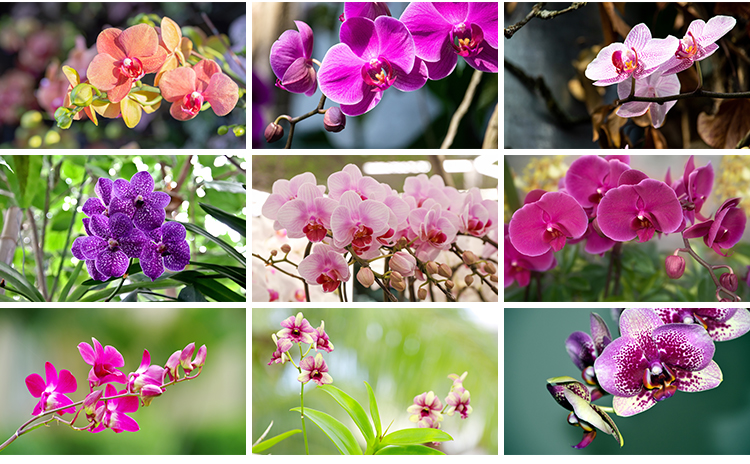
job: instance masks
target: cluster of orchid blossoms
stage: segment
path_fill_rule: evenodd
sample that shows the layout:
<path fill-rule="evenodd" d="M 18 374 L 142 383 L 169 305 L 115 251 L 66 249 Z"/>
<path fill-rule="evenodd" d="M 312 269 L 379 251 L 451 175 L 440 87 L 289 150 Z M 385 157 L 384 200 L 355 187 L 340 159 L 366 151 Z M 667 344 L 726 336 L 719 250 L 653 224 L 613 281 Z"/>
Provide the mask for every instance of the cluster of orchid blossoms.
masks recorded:
<path fill-rule="evenodd" d="M 715 349 L 714 342 L 735 339 L 750 331 L 750 311 L 743 308 L 714 309 L 710 308 L 635 308 L 612 311 L 619 319 L 620 337 L 613 339 L 606 324 L 599 315 L 592 313 L 590 318 L 591 334 L 578 331 L 571 334 L 565 342 L 565 347 L 573 362 L 581 372 L 584 384 L 568 376 L 547 379 L 547 388 L 559 405 L 569 410 L 568 423 L 582 428 L 584 432 L 583 440 L 573 448 L 585 448 L 595 438 L 597 429 L 613 436 L 622 446 L 624 441 L 608 411 L 624 417 L 636 415 L 675 395 L 677 391 L 698 392 L 715 388 L 723 381 L 722 371 L 713 359 Z M 597 405 L 592 402 L 608 394 L 613 395 L 612 408 Z"/>
<path fill-rule="evenodd" d="M 192 42 L 182 35 L 180 27 L 172 20 L 164 16 L 158 28 L 142 23 L 125 29 L 107 28 L 100 33 L 96 42 L 97 52 L 86 71 L 86 79 L 81 81 L 78 72 L 70 66 L 63 66 L 63 72 L 70 83 L 63 105 L 56 109 L 54 116 L 59 128 L 68 129 L 74 120 L 81 119 L 84 113 L 92 122 L 98 125 L 97 115 L 107 118 L 117 118 L 121 116 L 127 127 L 132 128 L 139 123 L 143 112 L 152 113 L 159 108 L 163 99 L 171 103 L 170 114 L 176 119 L 182 121 L 192 119 L 201 111 L 210 108 L 220 117 L 230 113 L 238 103 L 240 91 L 234 80 L 224 73 L 216 62 L 202 57 L 191 66 L 188 57 L 197 55 L 192 49 Z M 154 86 L 145 85 L 140 80 L 146 75 L 155 73 Z"/>
<path fill-rule="evenodd" d="M 729 265 L 711 265 L 698 256 L 689 243 L 689 239 L 703 238 L 704 244 L 720 255 L 727 256 L 726 251 L 739 242 L 745 230 L 746 216 L 738 206 L 740 198 L 729 198 L 721 204 L 711 219 L 703 215 L 701 210 L 713 188 L 714 172 L 711 163 L 696 168 L 692 155 L 687 162 L 682 176 L 673 180 L 669 169 L 663 181 L 650 178 L 643 172 L 629 168 L 629 155 L 609 155 L 604 158 L 587 154 L 573 162 L 561 182 L 558 192 L 535 190 L 528 193 L 521 208 L 515 212 L 505 230 L 505 288 L 515 281 L 522 287 L 529 284 L 532 272 L 548 271 L 557 265 L 554 253 L 569 243 L 585 242 L 584 248 L 587 253 L 603 255 L 606 251 L 637 238 L 639 243 L 647 242 L 656 234 L 681 233 L 685 247 L 679 248 L 665 260 L 666 274 L 673 279 L 678 279 L 683 275 L 686 263 L 680 253 L 687 253 L 708 270 L 716 286 L 716 296 L 718 301 L 737 301 L 738 278 Z M 717 278 L 713 271 L 721 269 L 729 270 Z"/>
<path fill-rule="evenodd" d="M 676 74 L 688 69 L 695 63 L 702 83 L 699 61 L 713 54 L 719 47 L 715 42 L 731 30 L 736 24 L 735 18 L 728 16 L 714 16 L 707 23 L 700 19 L 692 22 L 687 29 L 687 34 L 681 41 L 671 35 L 664 39 L 653 39 L 648 27 L 642 23 L 633 27 L 623 43 L 614 43 L 604 47 L 586 69 L 585 74 L 597 86 L 606 86 L 618 83 L 617 93 L 621 100 L 632 96 L 654 98 L 672 96 L 679 93 L 681 84 Z M 664 123 L 667 112 L 675 105 L 676 99 L 662 103 L 638 101 L 632 101 L 622 104 L 616 113 L 625 119 L 640 116 L 649 111 L 653 127 L 658 128 Z"/>
<path fill-rule="evenodd" d="M 453 380 L 448 396 L 445 399 L 445 408 L 433 391 L 425 392 L 415 397 L 412 405 L 407 408 L 407 412 L 411 413 L 410 421 L 417 423 L 419 428 L 432 428 L 439 429 L 443 418 L 443 413 L 452 416 L 458 411 L 462 419 L 466 419 L 472 411 L 472 406 L 470 406 L 470 392 L 463 387 L 463 382 L 469 372 L 465 372 L 460 376 L 453 374 L 448 375 L 449 379 Z"/>
<path fill-rule="evenodd" d="M 498 6 L 496 2 L 461 2 L 449 3 L 413 2 L 408 5 L 399 19 L 393 18 L 386 3 L 347 2 L 340 18 L 339 43 L 328 49 L 321 63 L 312 57 L 313 43 L 313 31 L 305 22 L 295 21 L 298 31 L 286 30 L 273 45 L 270 54 L 270 65 L 277 78 L 276 86 L 287 91 L 313 96 L 319 84 L 323 95 L 341 106 L 323 110 L 322 105 L 312 114 L 324 113 L 324 127 L 332 133 L 345 129 L 345 116 L 359 116 L 372 110 L 380 101 L 385 91 L 391 87 L 408 92 L 422 88 L 428 80 L 441 80 L 455 71 L 459 55 L 471 67 L 481 72 L 498 73 Z M 265 136 L 269 143 L 279 140 L 285 131 L 278 123 L 282 119 L 293 120 L 284 114 L 266 127 Z M 316 73 L 313 63 L 320 68 Z"/>
<path fill-rule="evenodd" d="M 149 350 L 144 350 L 141 363 L 136 371 L 126 374 L 118 369 L 126 365 L 123 357 L 114 346 L 103 346 L 97 339 L 92 338 L 93 346 L 85 342 L 79 344 L 78 349 L 84 362 L 92 367 L 88 375 L 89 392 L 83 400 L 75 402 L 66 395 L 77 391 L 77 381 L 70 371 L 63 369 L 58 372 L 51 362 L 45 362 L 46 380 L 36 373 L 29 375 L 25 380 L 26 386 L 33 397 L 39 399 L 32 412 L 33 418 L 22 425 L 11 438 L 0 446 L 0 451 L 21 435 L 53 421 L 66 424 L 76 431 L 88 431 L 95 433 L 110 429 L 117 433 L 140 431 L 139 424 L 127 414 L 136 412 L 140 406 L 149 406 L 153 399 L 163 394 L 167 388 L 181 382 L 194 379 L 200 375 L 206 359 L 207 349 L 204 344 L 195 352 L 195 344 L 191 343 L 171 355 L 164 366 L 152 364 Z M 73 425 L 83 411 L 88 424 L 81 427 Z M 61 418 L 66 414 L 76 414 L 69 422 Z M 113 384 L 122 384 L 126 387 L 120 391 Z M 95 388 L 103 386 L 104 390 Z M 182 367 L 183 375 L 179 372 Z"/>
<path fill-rule="evenodd" d="M 331 353 L 335 349 L 325 331 L 324 322 L 315 330 L 304 317 L 301 311 L 295 316 L 291 316 L 280 323 L 283 329 L 271 336 L 276 348 L 268 365 L 277 364 L 283 364 L 287 361 L 291 362 L 300 373 L 298 380 L 303 385 L 312 380 L 318 385 L 330 384 L 334 381 L 328 371 L 328 367 L 326 363 L 318 349 Z M 295 364 L 289 351 L 295 344 L 299 345 L 300 357 L 299 365 Z M 309 345 L 303 355 L 302 343 Z M 316 352 L 315 356 L 307 356 L 313 348 Z"/>
<path fill-rule="evenodd" d="M 262 207 L 262 215 L 274 221 L 274 230 L 285 229 L 288 238 L 305 238 L 309 240 L 305 256 L 298 266 L 287 259 L 291 248 L 287 243 L 282 246 L 283 258 L 276 259 L 277 251 L 272 249 L 268 258 L 253 254 L 267 265 L 271 266 L 310 285 L 320 285 L 325 293 L 339 289 L 341 300 L 345 297 L 340 286 L 351 278 L 349 266 L 355 262 L 359 264 L 358 281 L 367 288 L 377 283 L 391 301 L 397 301 L 388 287 L 403 292 L 409 287 L 413 297 L 424 300 L 435 286 L 451 301 L 455 301 L 454 289 L 459 290 L 451 278 L 460 266 L 468 270 L 463 280 L 466 287 L 488 286 L 497 296 L 497 260 L 498 206 L 495 200 L 483 200 L 477 187 L 464 192 L 445 186 L 441 177 L 435 175 L 430 178 L 423 174 L 405 179 L 403 194 L 399 194 L 389 186 L 361 173 L 357 165 L 349 164 L 340 171 L 330 175 L 327 182 L 328 196 L 324 195 L 327 186 L 317 184 L 314 174 L 307 172 L 286 180 L 277 180 L 273 185 L 271 194 Z M 480 257 L 474 252 L 460 248 L 457 241 L 460 236 L 476 237 L 485 243 Z M 434 261 L 443 250 L 462 259 L 456 268 Z M 283 270 L 277 264 L 286 262 L 294 265 L 300 277 Z M 370 265 L 384 263 L 384 270 L 379 272 Z M 416 280 L 423 282 L 415 292 L 413 287 Z"/>
<path fill-rule="evenodd" d="M 76 238 L 72 246 L 72 254 L 76 259 L 83 260 L 92 279 L 103 281 L 125 275 L 131 258 L 138 258 L 144 274 L 153 280 L 161 276 L 165 268 L 174 271 L 182 271 L 190 262 L 190 249 L 186 239 L 186 228 L 179 222 L 165 222 L 166 214 L 165 209 L 171 201 L 170 195 L 164 192 L 154 191 L 155 183 L 150 173 L 142 171 L 133 175 L 131 180 L 99 178 L 95 186 L 96 198 L 88 198 L 81 209 L 89 217 L 81 219 L 88 236 Z"/>

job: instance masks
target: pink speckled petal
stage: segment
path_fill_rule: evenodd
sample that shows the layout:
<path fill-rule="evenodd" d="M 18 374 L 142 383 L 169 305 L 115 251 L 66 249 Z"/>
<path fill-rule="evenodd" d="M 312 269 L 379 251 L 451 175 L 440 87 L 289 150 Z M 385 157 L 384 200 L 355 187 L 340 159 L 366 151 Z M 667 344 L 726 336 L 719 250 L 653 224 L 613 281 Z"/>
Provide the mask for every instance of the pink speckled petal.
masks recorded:
<path fill-rule="evenodd" d="M 675 370 L 675 374 L 677 378 L 676 385 L 678 390 L 688 392 L 697 392 L 715 388 L 723 381 L 723 375 L 720 368 L 716 362 L 711 360 L 707 366 L 703 369 L 698 371 L 687 371 L 677 368 Z"/>
<path fill-rule="evenodd" d="M 661 361 L 672 366 L 691 371 L 701 370 L 706 367 L 711 360 L 715 350 L 714 344 L 705 329 L 697 324 L 665 324 L 653 330 L 653 339 L 659 351 Z"/>

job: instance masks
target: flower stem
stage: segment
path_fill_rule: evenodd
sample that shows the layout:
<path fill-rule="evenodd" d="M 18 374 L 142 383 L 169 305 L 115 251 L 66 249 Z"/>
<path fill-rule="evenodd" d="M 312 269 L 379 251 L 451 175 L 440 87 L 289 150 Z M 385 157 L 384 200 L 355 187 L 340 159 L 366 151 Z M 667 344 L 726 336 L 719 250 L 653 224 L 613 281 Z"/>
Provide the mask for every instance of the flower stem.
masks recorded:
<path fill-rule="evenodd" d="M 124 273 L 120 281 L 120 282 L 113 292 L 105 301 L 106 302 L 110 302 L 117 294 L 119 292 L 128 276 L 127 272 L 125 273 Z M 132 259 L 131 257 L 128 264 L 128 269 L 132 264 Z"/>
<path fill-rule="evenodd" d="M 309 450 L 307 437 L 306 432 L 306 427 L 304 413 L 304 389 L 305 383 L 301 382 L 300 397 L 300 408 L 302 427 L 306 454 L 309 455 Z M 303 357 L 301 344 L 298 344 L 300 351 L 301 358 L 300 359 L 300 366 Z M 298 367 L 298 371 L 302 374 L 301 368 L 302 367 Z"/>

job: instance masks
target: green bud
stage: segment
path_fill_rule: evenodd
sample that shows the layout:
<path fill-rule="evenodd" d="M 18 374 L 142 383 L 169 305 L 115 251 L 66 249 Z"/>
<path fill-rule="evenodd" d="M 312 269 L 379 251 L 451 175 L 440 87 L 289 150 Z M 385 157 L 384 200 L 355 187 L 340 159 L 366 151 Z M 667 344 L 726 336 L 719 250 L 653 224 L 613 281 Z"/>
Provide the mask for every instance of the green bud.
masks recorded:
<path fill-rule="evenodd" d="M 94 92 L 93 87 L 89 84 L 85 83 L 81 83 L 74 87 L 71 93 L 71 101 L 73 105 L 81 107 L 86 107 L 91 105 L 93 101 L 94 97 Z"/>
<path fill-rule="evenodd" d="M 226 125 L 221 125 L 217 130 L 217 134 L 219 135 L 223 135 L 227 134 L 229 129 L 228 128 Z"/>
<path fill-rule="evenodd" d="M 237 137 L 240 137 L 245 135 L 246 131 L 245 126 L 237 126 L 233 128 L 234 135 Z"/>
<path fill-rule="evenodd" d="M 71 126 L 72 122 L 72 115 L 70 109 L 61 106 L 55 111 L 54 116 L 58 127 L 62 129 L 67 129 Z"/>

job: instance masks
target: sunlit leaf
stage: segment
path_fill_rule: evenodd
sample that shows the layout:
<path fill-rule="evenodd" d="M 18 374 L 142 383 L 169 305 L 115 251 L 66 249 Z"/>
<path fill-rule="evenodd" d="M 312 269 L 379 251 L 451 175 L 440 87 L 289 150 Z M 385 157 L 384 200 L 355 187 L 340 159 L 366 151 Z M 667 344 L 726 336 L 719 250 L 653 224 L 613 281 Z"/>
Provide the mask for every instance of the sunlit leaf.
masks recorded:
<path fill-rule="evenodd" d="M 339 421 L 333 417 L 325 413 L 305 407 L 304 412 L 305 417 L 317 425 L 331 440 L 338 449 L 340 453 L 347 455 L 362 455 L 363 453 L 351 431 Z M 289 410 L 291 411 L 300 412 L 300 407 Z"/>

